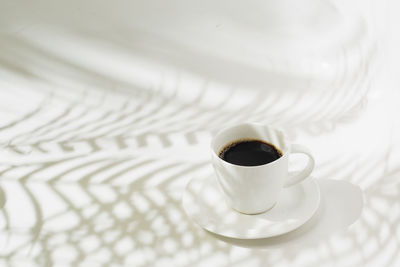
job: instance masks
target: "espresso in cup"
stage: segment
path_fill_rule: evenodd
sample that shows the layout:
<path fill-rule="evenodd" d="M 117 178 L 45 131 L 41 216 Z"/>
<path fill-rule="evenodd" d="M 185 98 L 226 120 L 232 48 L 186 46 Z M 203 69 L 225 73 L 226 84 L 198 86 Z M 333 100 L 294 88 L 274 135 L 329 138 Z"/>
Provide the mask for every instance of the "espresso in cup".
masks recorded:
<path fill-rule="evenodd" d="M 224 146 L 219 153 L 219 157 L 224 160 L 228 162 L 236 165 L 245 166 L 254 166 L 263 165 L 271 162 L 276 160 L 282 156 L 282 152 L 277 148 L 273 145 L 261 140 L 257 140 L 245 139 L 241 140 L 235 141 Z"/>

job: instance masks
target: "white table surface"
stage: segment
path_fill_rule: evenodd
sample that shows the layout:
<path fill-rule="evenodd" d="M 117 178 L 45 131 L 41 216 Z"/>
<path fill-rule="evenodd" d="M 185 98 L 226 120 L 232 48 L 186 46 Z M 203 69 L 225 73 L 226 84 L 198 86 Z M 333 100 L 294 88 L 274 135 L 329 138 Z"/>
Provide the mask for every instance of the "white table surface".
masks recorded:
<path fill-rule="evenodd" d="M 306 105 L 307 115 L 279 112 L 267 101 L 274 96 L 274 90 L 257 92 L 228 86 L 211 75 L 202 77 L 202 68 L 175 54 L 163 57 L 163 38 L 156 41 L 141 31 L 139 36 L 159 52 L 157 57 L 130 36 L 143 22 L 140 17 L 162 22 L 162 8 L 175 10 L 160 3 L 148 8 L 145 3 L 120 1 L 101 5 L 93 2 L 66 1 L 62 3 L 18 1 L 0 1 L 0 187 L 5 193 L 5 206 L 0 212 L 0 266 L 307 266 L 400 266 L 400 172 L 399 78 L 398 63 L 400 59 L 397 10 L 399 6 L 395 1 L 352 3 L 356 10 L 362 5 L 365 15 L 376 35 L 379 57 L 370 90 L 355 107 L 335 117 L 328 112 L 321 114 L 321 102 Z M 219 127 L 245 120 L 277 124 L 288 130 L 292 139 L 309 147 L 317 160 L 314 176 L 321 186 L 323 205 L 316 217 L 304 227 L 291 234 L 270 239 L 254 240 L 236 240 L 223 238 L 204 231 L 186 217 L 180 202 L 184 187 L 190 179 L 212 174 L 208 149 L 211 136 Z M 257 102 L 247 102 L 239 109 L 241 101 L 253 97 Z M 286 99 L 277 99 L 278 103 L 285 104 Z M 256 109 L 252 103 L 264 107 Z M 343 91 L 343 97 L 352 92 Z"/>

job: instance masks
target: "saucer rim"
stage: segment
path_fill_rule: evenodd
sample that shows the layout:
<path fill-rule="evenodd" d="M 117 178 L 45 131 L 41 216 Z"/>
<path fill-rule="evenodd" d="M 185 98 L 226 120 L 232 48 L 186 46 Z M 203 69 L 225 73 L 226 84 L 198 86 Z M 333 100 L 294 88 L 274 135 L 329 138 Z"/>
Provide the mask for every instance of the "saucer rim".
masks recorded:
<path fill-rule="evenodd" d="M 319 185 L 316 178 L 312 176 L 306 177 L 306 179 L 299 183 L 292 186 L 300 186 L 305 182 L 309 182 L 316 191 L 316 196 L 315 206 L 310 213 L 309 217 L 299 224 L 291 228 L 292 229 L 282 231 L 275 234 L 262 235 L 258 234 L 256 235 L 252 234 L 248 234 L 244 235 L 240 234 L 231 235 L 226 233 L 219 233 L 207 226 L 201 224 L 188 212 L 184 203 L 184 198 L 190 184 L 193 180 L 199 180 L 203 179 L 198 177 L 193 178 L 186 184 L 183 195 L 182 194 L 181 204 L 186 215 L 190 220 L 203 229 L 212 234 L 228 238 L 237 239 L 250 240 L 271 238 L 281 236 L 289 233 L 299 228 L 305 224 L 312 219 L 320 207 L 321 199 L 321 194 Z M 276 204 L 265 212 L 260 213 L 252 215 L 239 212 L 231 207 L 226 201 L 224 201 L 225 205 L 231 209 L 231 211 L 239 214 L 243 216 L 258 216 L 265 213 L 269 212 Z M 284 191 L 290 188 L 290 187 L 286 188 L 283 188 Z M 205 179 L 212 179 L 210 176 Z"/>

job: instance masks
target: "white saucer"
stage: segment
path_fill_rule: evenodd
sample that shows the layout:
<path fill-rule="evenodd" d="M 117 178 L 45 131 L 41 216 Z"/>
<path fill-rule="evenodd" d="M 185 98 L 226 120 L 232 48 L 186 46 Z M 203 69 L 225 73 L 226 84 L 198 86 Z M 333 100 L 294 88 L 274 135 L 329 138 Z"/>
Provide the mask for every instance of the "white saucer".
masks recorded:
<path fill-rule="evenodd" d="M 208 176 L 210 177 L 192 179 L 188 184 L 185 190 L 182 200 L 183 207 L 188 216 L 199 225 L 205 229 L 216 234 L 232 238 L 247 239 L 251 239 L 266 238 L 281 235 L 291 231 L 299 227 L 309 220 L 317 210 L 320 202 L 320 192 L 318 184 L 311 177 L 299 184 L 282 190 L 278 201 L 273 208 L 264 213 L 255 215 L 248 215 L 240 213 L 234 210 L 226 203 L 222 194 L 217 186 L 215 176 Z"/>

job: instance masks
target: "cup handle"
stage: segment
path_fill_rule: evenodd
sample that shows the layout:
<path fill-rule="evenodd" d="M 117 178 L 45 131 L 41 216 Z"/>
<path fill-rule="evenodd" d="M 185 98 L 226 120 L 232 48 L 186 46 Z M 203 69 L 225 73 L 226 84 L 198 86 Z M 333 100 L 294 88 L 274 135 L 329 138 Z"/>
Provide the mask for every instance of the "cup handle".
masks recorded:
<path fill-rule="evenodd" d="M 292 144 L 291 149 L 291 153 L 301 153 L 307 155 L 309 159 L 307 163 L 307 164 L 303 170 L 294 172 L 289 172 L 287 180 L 285 182 L 284 187 L 289 187 L 298 183 L 309 177 L 314 167 L 315 163 L 314 159 L 309 149 L 301 145 L 297 144 Z"/>

